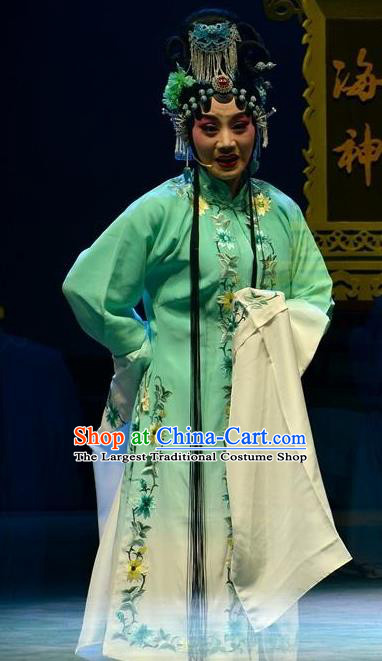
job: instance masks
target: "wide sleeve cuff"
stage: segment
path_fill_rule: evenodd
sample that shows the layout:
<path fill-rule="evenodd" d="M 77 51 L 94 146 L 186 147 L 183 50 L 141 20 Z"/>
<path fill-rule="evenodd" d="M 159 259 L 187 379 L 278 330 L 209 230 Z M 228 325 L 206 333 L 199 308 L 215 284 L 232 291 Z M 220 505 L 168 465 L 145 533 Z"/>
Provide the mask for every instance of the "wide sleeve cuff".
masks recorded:
<path fill-rule="evenodd" d="M 297 363 L 300 375 L 304 373 L 314 356 L 320 341 L 325 333 L 330 323 L 330 317 L 317 307 L 305 301 L 294 299 L 290 299 L 285 301 L 288 308 Z"/>

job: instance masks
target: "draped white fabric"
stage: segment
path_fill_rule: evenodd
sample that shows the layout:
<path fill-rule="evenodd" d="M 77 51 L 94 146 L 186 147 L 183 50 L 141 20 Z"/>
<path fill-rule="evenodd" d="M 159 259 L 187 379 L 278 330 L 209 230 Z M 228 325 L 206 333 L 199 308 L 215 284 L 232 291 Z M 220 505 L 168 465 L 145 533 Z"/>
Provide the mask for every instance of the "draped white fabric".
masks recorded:
<path fill-rule="evenodd" d="M 274 455 L 272 461 L 227 462 L 227 480 L 231 511 L 234 543 L 232 562 L 232 580 L 256 632 L 272 624 L 306 592 L 332 572 L 352 559 L 337 533 L 323 485 L 306 409 L 300 376 L 310 361 L 328 322 L 327 316 L 313 306 L 302 301 L 286 301 L 282 292 L 244 288 L 233 296 L 247 313 L 235 331 L 233 346 L 233 370 L 230 424 L 249 432 L 267 430 L 269 440 L 276 434 L 305 434 L 307 461 L 277 461 Z M 239 443 L 234 447 L 248 450 L 248 445 Z"/>
<path fill-rule="evenodd" d="M 151 357 L 151 344 L 147 335 L 141 348 L 125 356 L 117 357 L 113 356 L 114 372 L 110 387 L 110 392 L 124 423 L 123 431 L 127 440 L 130 432 L 132 413 L 135 400 L 145 367 L 149 364 Z M 124 469 L 124 464 L 120 462 L 105 462 L 99 461 L 102 452 L 110 453 L 106 446 L 93 446 L 92 451 L 98 454 L 98 461 L 93 462 L 96 490 L 99 536 L 101 539 Z M 103 413 L 101 424 L 97 431 L 100 433 L 106 431 L 116 431 L 107 418 L 108 411 L 107 406 Z M 127 448 L 121 446 L 120 452 L 127 452 Z"/>
<path fill-rule="evenodd" d="M 238 596 L 257 637 L 252 659 L 256 661 L 297 661 L 298 599 L 329 574 L 352 559 L 335 528 L 319 470 L 304 399 L 300 378 L 312 358 L 329 322 L 328 317 L 314 306 L 303 301 L 287 300 L 282 292 L 245 288 L 235 293 L 234 300 L 239 302 L 245 312 L 233 336 L 233 367 L 230 424 L 251 432 L 266 429 L 270 440 L 274 434 L 304 434 L 307 441 L 306 462 L 289 461 L 249 462 L 227 461 L 225 465 L 233 535 L 231 577 Z M 106 622 L 110 608 L 112 577 L 115 565 L 118 514 L 120 502 L 123 464 L 96 461 L 94 465 L 96 479 L 100 542 L 89 589 L 81 635 L 76 650 L 77 655 L 92 659 L 104 659 L 102 653 Z M 142 366 L 147 359 L 149 348 L 147 344 L 133 355 L 114 359 L 113 397 L 125 420 L 129 420 L 141 376 Z M 99 430 L 112 430 L 105 413 Z M 171 594 L 171 576 L 166 576 L 166 591 Z M 113 652 L 112 658 L 126 658 L 123 653 Z M 239 443 L 234 447 L 249 451 L 248 446 Z M 216 535 L 219 548 L 225 541 Z M 159 652 L 156 658 L 165 658 Z"/>

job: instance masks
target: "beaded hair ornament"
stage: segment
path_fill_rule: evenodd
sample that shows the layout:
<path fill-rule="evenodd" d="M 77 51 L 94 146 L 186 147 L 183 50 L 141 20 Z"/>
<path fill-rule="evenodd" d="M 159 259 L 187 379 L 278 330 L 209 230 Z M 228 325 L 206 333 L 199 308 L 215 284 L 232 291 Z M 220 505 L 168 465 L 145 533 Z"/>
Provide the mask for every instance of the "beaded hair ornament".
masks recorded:
<path fill-rule="evenodd" d="M 238 76 L 238 45 L 242 41 L 237 25 L 226 20 L 215 24 L 196 23 L 188 33 L 190 61 L 187 71 L 177 63 L 177 70 L 170 73 L 165 87 L 162 101 L 164 105 L 162 112 L 169 117 L 174 127 L 176 139 L 175 156 L 176 160 L 188 160 L 194 158 L 188 135 L 188 126 L 191 118 L 196 116 L 210 100 L 212 96 L 223 102 L 230 95 L 235 97 L 237 106 L 245 112 L 252 115 L 262 139 L 262 147 L 268 147 L 268 118 L 277 111 L 273 107 L 268 113 L 266 109 L 267 91 L 271 86 L 270 82 L 264 79 L 262 74 L 274 68 L 275 63 L 259 61 L 250 69 L 253 76 L 253 89 L 249 91 L 243 88 L 239 89 L 235 85 L 235 81 Z"/>

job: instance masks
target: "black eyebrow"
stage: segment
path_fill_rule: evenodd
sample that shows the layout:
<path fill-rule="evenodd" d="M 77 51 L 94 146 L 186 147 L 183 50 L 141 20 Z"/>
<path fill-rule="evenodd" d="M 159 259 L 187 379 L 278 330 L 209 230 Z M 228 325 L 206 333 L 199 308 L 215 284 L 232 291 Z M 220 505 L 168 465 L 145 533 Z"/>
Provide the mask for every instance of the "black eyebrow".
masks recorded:
<path fill-rule="evenodd" d="M 219 118 L 213 115 L 208 114 L 204 114 L 201 116 L 201 120 L 203 119 L 207 119 L 212 120 L 219 121 Z M 230 119 L 233 120 L 238 119 L 240 116 L 240 118 L 244 118 L 246 116 L 244 112 L 244 111 L 241 112 L 236 114 Z"/>

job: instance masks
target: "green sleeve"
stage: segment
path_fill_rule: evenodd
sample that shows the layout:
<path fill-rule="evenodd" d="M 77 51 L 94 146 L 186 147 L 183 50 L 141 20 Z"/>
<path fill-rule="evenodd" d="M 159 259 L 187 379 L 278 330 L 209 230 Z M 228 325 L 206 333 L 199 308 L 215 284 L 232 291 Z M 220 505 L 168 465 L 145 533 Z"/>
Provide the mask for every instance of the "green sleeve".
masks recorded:
<path fill-rule="evenodd" d="M 294 204 L 294 210 L 291 217 L 292 241 L 291 298 L 304 300 L 317 307 L 330 318 L 334 304 L 332 297 L 332 281 L 321 253 L 298 205 Z"/>
<path fill-rule="evenodd" d="M 109 349 L 115 357 L 121 356 L 139 350 L 148 336 L 149 324 L 141 319 L 134 309 L 143 294 L 146 273 L 153 260 L 153 248 L 157 210 L 157 206 L 152 201 L 141 198 L 126 209 L 99 237 L 90 247 L 81 253 L 67 275 L 62 286 L 62 290 L 70 305 L 79 324 L 86 333 Z"/>

